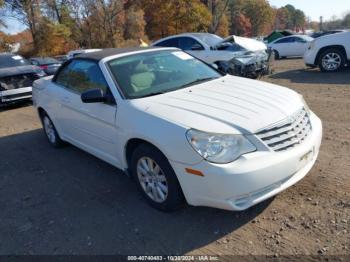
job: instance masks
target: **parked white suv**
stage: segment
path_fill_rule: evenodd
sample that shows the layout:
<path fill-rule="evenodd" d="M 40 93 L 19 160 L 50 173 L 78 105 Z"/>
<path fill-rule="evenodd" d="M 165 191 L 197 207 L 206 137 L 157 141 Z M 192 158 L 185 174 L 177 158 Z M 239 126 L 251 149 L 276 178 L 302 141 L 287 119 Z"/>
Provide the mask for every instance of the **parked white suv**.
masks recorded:
<path fill-rule="evenodd" d="M 320 67 L 321 71 L 328 72 L 332 72 L 337 71 L 341 69 L 349 63 L 350 57 L 350 32 L 349 31 L 345 32 L 337 33 L 330 35 L 328 35 L 317 38 L 309 45 L 308 49 L 304 55 L 304 60 L 307 65 L 313 67 Z"/>
<path fill-rule="evenodd" d="M 80 55 L 62 66 L 53 78 L 49 76 L 34 83 L 33 98 L 49 142 L 57 148 L 66 141 L 131 174 L 139 189 L 151 205 L 161 210 L 170 211 L 179 207 L 185 202 L 197 206 L 208 206 L 230 210 L 243 210 L 277 194 L 302 179 L 313 166 L 318 155 L 322 134 L 321 121 L 307 106 L 301 95 L 286 88 L 263 82 L 222 74 L 206 64 L 179 49 L 171 48 L 146 48 L 142 49 L 112 49 Z"/>

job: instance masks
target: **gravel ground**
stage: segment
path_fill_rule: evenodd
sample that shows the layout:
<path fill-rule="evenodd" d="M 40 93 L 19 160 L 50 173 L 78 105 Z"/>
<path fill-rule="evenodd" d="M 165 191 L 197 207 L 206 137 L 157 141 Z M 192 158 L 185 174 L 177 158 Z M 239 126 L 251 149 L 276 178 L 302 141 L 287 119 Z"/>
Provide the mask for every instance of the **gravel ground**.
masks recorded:
<path fill-rule="evenodd" d="M 4 109 L 0 113 L 0 254 L 182 254 L 243 255 L 251 254 L 268 256 L 303 255 L 350 255 L 350 71 L 325 75 L 316 69 L 306 69 L 300 59 L 276 61 L 275 74 L 262 80 L 289 87 L 303 94 L 311 109 L 322 119 L 324 127 L 324 138 L 317 164 L 302 181 L 270 200 L 243 212 L 233 212 L 201 207 L 188 207 L 175 213 L 165 214 L 150 208 L 137 191 L 131 180 L 113 167 L 72 146 L 57 150 L 50 147 L 45 138 L 33 107 L 28 104 Z"/>

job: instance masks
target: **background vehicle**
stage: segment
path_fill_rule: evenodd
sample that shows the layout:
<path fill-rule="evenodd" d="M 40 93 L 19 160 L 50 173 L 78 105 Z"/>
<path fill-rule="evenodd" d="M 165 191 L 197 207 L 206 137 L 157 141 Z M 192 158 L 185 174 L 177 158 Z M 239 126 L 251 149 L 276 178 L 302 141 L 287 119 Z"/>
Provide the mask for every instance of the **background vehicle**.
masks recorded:
<path fill-rule="evenodd" d="M 63 65 L 54 77 L 48 77 L 35 82 L 33 95 L 36 106 L 49 142 L 56 147 L 67 141 L 121 169 L 132 175 L 140 191 L 151 205 L 161 210 L 170 211 L 181 207 L 185 199 L 190 205 L 208 206 L 230 210 L 241 210 L 246 209 L 278 193 L 296 183 L 306 175 L 316 161 L 322 137 L 322 125 L 320 119 L 310 111 L 301 96 L 292 90 L 263 82 L 223 74 L 183 51 L 173 48 L 137 48 L 133 49 L 109 49 L 76 57 Z"/>
<path fill-rule="evenodd" d="M 40 68 L 31 64 L 28 60 L 24 59 L 22 56 L 8 53 L 2 53 L 0 56 L 0 104 L 16 102 L 22 100 L 31 99 L 32 95 L 32 85 L 34 81 L 46 75 L 44 71 Z"/>
<path fill-rule="evenodd" d="M 350 32 L 348 31 L 346 32 L 338 33 L 324 36 L 316 39 L 310 43 L 308 48 L 304 56 L 304 60 L 306 65 L 312 67 L 320 67 L 321 71 L 328 72 L 332 72 L 337 71 L 348 65 L 350 58 Z"/>
<path fill-rule="evenodd" d="M 268 44 L 278 39 L 288 36 L 295 35 L 295 33 L 289 30 L 285 30 L 279 31 L 278 30 L 271 32 L 269 35 L 263 38 L 264 43 Z"/>
<path fill-rule="evenodd" d="M 324 31 L 316 32 L 312 34 L 311 35 L 312 38 L 317 38 L 327 35 L 338 33 L 344 32 L 347 30 L 332 30 L 330 31 Z"/>
<path fill-rule="evenodd" d="M 67 55 L 57 55 L 59 56 L 54 56 L 54 58 L 62 63 L 68 60 L 68 59 Z"/>
<path fill-rule="evenodd" d="M 207 33 L 187 33 L 168 37 L 161 39 L 153 43 L 152 46 L 176 47 L 181 49 L 209 64 L 217 64 L 222 71 L 235 75 L 254 78 L 260 75 L 269 73 L 269 56 L 267 52 L 267 48 L 265 44 L 256 40 L 242 37 L 230 36 L 224 39 L 216 35 Z"/>
<path fill-rule="evenodd" d="M 310 37 L 305 35 L 291 35 L 293 36 L 289 36 L 277 39 L 269 44 L 267 45 L 273 50 L 276 59 L 288 57 L 302 57 L 304 54 L 313 38 Z"/>
<path fill-rule="evenodd" d="M 53 75 L 61 65 L 61 62 L 53 58 L 49 57 L 33 57 L 35 58 L 30 58 L 31 63 L 34 65 L 38 66 L 48 75 Z"/>
<path fill-rule="evenodd" d="M 92 52 L 100 51 L 102 49 L 77 49 L 79 50 L 75 50 L 68 52 L 67 57 L 69 59 L 71 59 L 76 56 L 80 54 L 82 54 Z"/>

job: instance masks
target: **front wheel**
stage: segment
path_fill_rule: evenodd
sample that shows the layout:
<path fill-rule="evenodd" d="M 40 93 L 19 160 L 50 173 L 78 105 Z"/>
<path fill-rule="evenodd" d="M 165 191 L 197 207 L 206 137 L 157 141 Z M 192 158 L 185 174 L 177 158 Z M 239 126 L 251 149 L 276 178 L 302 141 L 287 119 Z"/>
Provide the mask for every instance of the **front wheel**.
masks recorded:
<path fill-rule="evenodd" d="M 183 206 L 184 198 L 181 188 L 175 173 L 172 168 L 167 159 L 159 150 L 152 146 L 147 144 L 142 144 L 136 148 L 132 155 L 131 162 L 131 169 L 132 175 L 137 184 L 138 188 L 150 204 L 152 206 L 162 211 L 168 212 L 176 210 Z"/>
<path fill-rule="evenodd" d="M 328 49 L 323 52 L 322 53 L 319 58 L 319 66 L 322 72 L 334 72 L 338 71 L 344 67 L 345 63 L 345 57 L 342 51 L 338 49 L 333 48 L 329 48 L 331 49 Z"/>

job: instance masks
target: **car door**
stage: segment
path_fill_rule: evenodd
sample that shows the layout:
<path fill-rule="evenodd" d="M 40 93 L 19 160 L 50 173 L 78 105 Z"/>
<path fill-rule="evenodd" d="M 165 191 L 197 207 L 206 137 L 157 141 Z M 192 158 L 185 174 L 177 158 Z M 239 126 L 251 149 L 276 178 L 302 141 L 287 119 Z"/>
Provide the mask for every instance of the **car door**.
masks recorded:
<path fill-rule="evenodd" d="M 291 50 L 293 47 L 293 41 L 292 37 L 286 37 L 288 38 L 283 38 L 278 40 L 274 43 L 272 44 L 272 48 L 275 50 L 277 50 L 280 56 L 281 57 L 286 56 L 291 56 L 293 55 L 293 51 Z"/>
<path fill-rule="evenodd" d="M 308 47 L 308 43 L 310 43 L 303 38 L 301 37 L 294 37 L 294 44 L 293 42 L 294 47 L 293 49 L 294 51 L 293 56 L 304 56 L 305 53 Z"/>
<path fill-rule="evenodd" d="M 59 72 L 57 76 L 54 80 L 60 90 L 58 96 L 59 96 L 60 112 L 58 117 L 66 140 L 74 144 L 114 165 L 119 166 L 121 160 L 117 158 L 119 154 L 115 151 L 119 148 L 118 131 L 116 127 L 116 117 L 117 107 L 108 85 L 99 66 L 95 61 L 84 59 L 75 59 Z M 105 103 L 83 103 L 81 99 L 81 94 L 85 91 L 96 88 L 102 89 L 105 95 L 111 97 L 110 101 Z"/>

